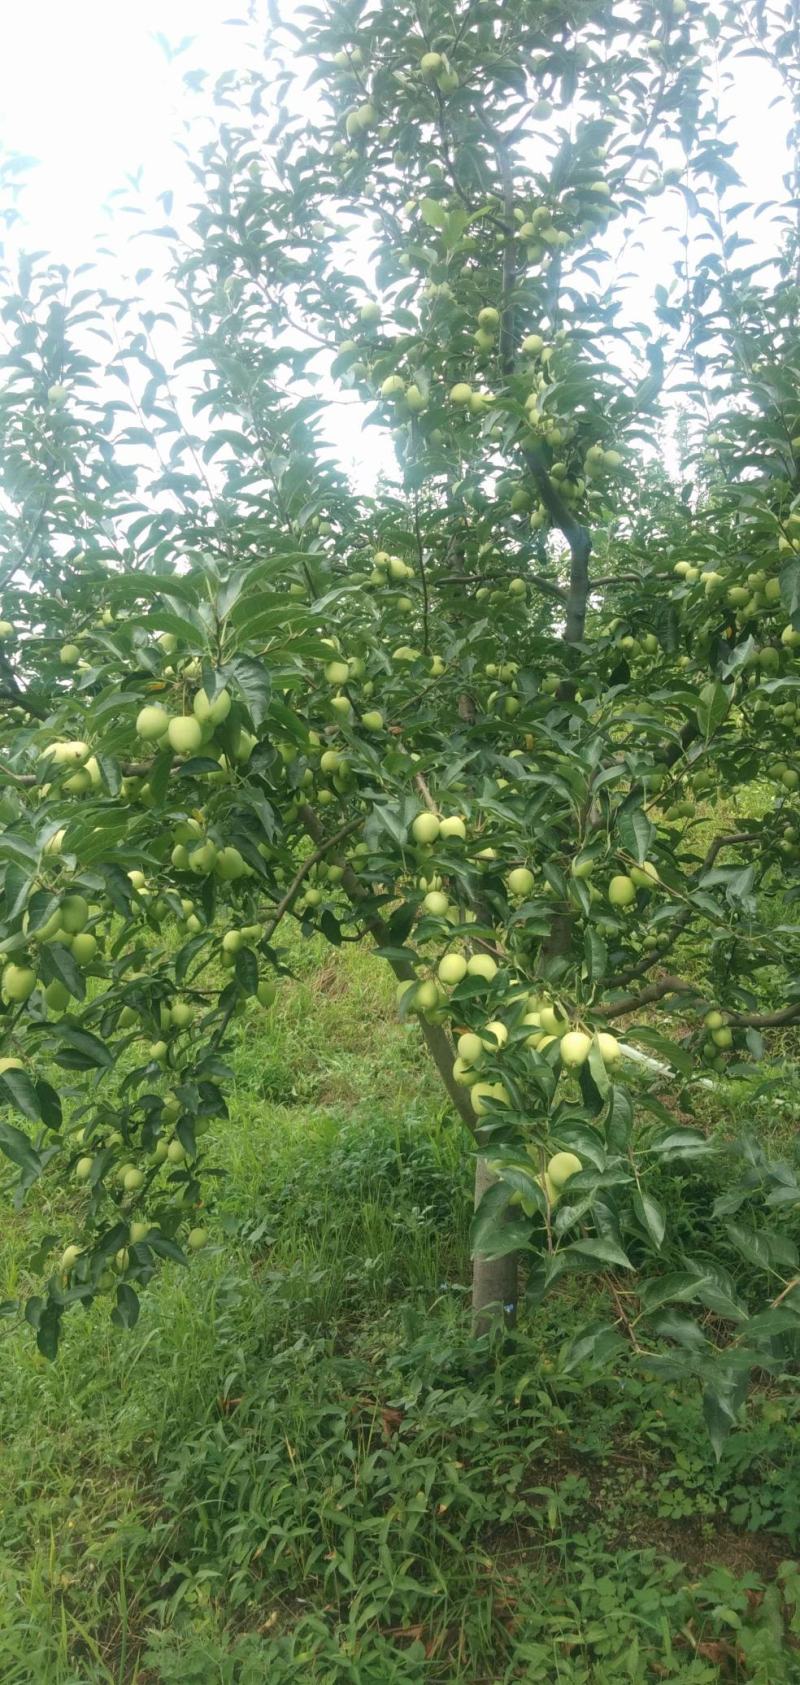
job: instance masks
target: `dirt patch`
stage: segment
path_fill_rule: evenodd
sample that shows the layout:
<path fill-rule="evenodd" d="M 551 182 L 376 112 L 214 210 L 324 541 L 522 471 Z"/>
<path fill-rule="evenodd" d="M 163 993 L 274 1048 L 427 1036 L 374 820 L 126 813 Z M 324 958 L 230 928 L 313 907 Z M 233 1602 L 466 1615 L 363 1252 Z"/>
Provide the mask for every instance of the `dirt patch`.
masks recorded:
<path fill-rule="evenodd" d="M 617 1543 L 655 1549 L 685 1564 L 688 1570 L 701 1574 L 716 1566 L 725 1567 L 738 1576 L 748 1573 L 756 1574 L 767 1584 L 774 1580 L 780 1563 L 791 1557 L 788 1541 L 772 1534 L 740 1532 L 721 1519 L 698 1521 L 691 1518 L 676 1520 L 642 1516 L 633 1519 Z"/>

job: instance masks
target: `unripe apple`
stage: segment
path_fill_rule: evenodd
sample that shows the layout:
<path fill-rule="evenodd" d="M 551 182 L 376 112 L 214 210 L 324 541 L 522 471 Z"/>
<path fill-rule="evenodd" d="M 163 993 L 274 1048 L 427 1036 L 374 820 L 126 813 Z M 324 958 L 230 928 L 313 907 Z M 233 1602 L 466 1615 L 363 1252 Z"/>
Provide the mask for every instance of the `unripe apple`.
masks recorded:
<path fill-rule="evenodd" d="M 565 1033 L 560 1042 L 560 1056 L 563 1064 L 570 1069 L 577 1069 L 583 1065 L 588 1058 L 592 1044 L 592 1038 L 584 1032 L 576 1030 Z"/>
<path fill-rule="evenodd" d="M 509 872 L 505 882 L 510 893 L 517 896 L 524 896 L 529 894 L 533 888 L 535 883 L 534 874 L 526 867 L 516 867 Z"/>
<path fill-rule="evenodd" d="M 78 965 L 83 966 L 90 964 L 96 956 L 98 949 L 98 940 L 91 932 L 79 932 L 74 936 L 71 946 L 72 955 Z"/>
<path fill-rule="evenodd" d="M 415 1010 L 421 1012 L 429 1012 L 433 1010 L 441 1003 L 442 997 L 437 983 L 431 980 L 427 980 L 420 983 L 416 989 L 413 1004 Z"/>
<path fill-rule="evenodd" d="M 257 984 L 256 997 L 259 1003 L 263 1008 L 267 1008 L 272 1005 L 276 997 L 277 991 L 277 983 L 272 979 L 263 979 Z"/>
<path fill-rule="evenodd" d="M 657 869 L 652 862 L 645 861 L 642 866 L 633 866 L 630 870 L 630 878 L 636 887 L 650 890 L 660 881 Z"/>
<path fill-rule="evenodd" d="M 451 388 L 449 396 L 451 401 L 456 404 L 462 406 L 468 406 L 473 395 L 471 386 L 467 383 L 462 382 L 456 384 Z"/>
<path fill-rule="evenodd" d="M 467 971 L 469 975 L 482 978 L 486 983 L 491 982 L 497 973 L 498 967 L 496 962 L 491 955 L 484 953 L 478 953 L 470 957 L 467 964 Z"/>
<path fill-rule="evenodd" d="M 408 409 L 413 413 L 420 413 L 427 407 L 427 399 L 419 387 L 416 383 L 412 383 L 408 387 L 405 393 L 405 402 Z"/>
<path fill-rule="evenodd" d="M 716 1047 L 725 1050 L 730 1049 L 733 1044 L 733 1033 L 729 1027 L 725 1026 L 712 1030 L 712 1040 Z"/>
<path fill-rule="evenodd" d="M 470 1088 L 470 1100 L 476 1115 L 483 1116 L 491 1109 L 492 1105 L 508 1105 L 510 1100 L 507 1090 L 502 1083 L 477 1082 Z"/>
<path fill-rule="evenodd" d="M 617 874 L 611 878 L 608 890 L 608 899 L 612 906 L 623 908 L 629 906 L 636 900 L 636 887 L 631 877 L 623 874 Z"/>
<path fill-rule="evenodd" d="M 205 690 L 201 688 L 195 695 L 192 704 L 195 717 L 201 724 L 209 723 L 213 726 L 223 723 L 230 711 L 232 703 L 229 692 L 223 688 L 211 701 Z"/>
<path fill-rule="evenodd" d="M 69 1273 L 82 1254 L 83 1249 L 78 1245 L 73 1243 L 65 1248 L 61 1256 L 60 1263 L 60 1267 L 63 1272 Z"/>
<path fill-rule="evenodd" d="M 448 896 L 443 891 L 432 890 L 424 897 L 422 905 L 425 911 L 432 916 L 441 918 L 445 917 L 449 909 L 450 904 Z"/>
<path fill-rule="evenodd" d="M 136 720 L 136 732 L 145 741 L 156 741 L 167 733 L 170 722 L 170 716 L 163 707 L 156 705 L 147 705 L 139 711 Z"/>
<path fill-rule="evenodd" d="M 172 1164 L 180 1164 L 186 1159 L 186 1151 L 182 1143 L 176 1138 L 168 1143 L 166 1154 L 167 1161 Z"/>
<path fill-rule="evenodd" d="M 22 1061 L 14 1057 L 5 1057 L 0 1060 L 0 1076 L 9 1070 L 20 1070 L 24 1069 Z"/>
<path fill-rule="evenodd" d="M 522 1022 L 524 1027 L 529 1028 L 530 1032 L 525 1039 L 524 1045 L 529 1048 L 536 1049 L 542 1040 L 544 1033 L 541 1026 L 541 1020 L 539 1011 L 527 1013 Z"/>
<path fill-rule="evenodd" d="M 724 1014 L 716 1009 L 712 1009 L 705 1015 L 704 1020 L 705 1027 L 712 1031 L 722 1028 L 726 1022 Z"/>
<path fill-rule="evenodd" d="M 200 749 L 203 739 L 203 732 L 199 722 L 194 716 L 179 716 L 171 718 L 168 725 L 167 734 L 169 744 L 176 753 L 182 755 L 190 755 L 195 753 Z"/>
<path fill-rule="evenodd" d="M 382 399 L 389 400 L 400 397 L 405 393 L 405 383 L 401 376 L 394 374 L 385 378 L 381 385 L 380 391 Z"/>
<path fill-rule="evenodd" d="M 11 962 L 4 967 L 0 984 L 3 993 L 9 1001 L 21 1004 L 28 1000 L 35 988 L 37 980 L 35 971 L 29 966 L 21 965 Z"/>
<path fill-rule="evenodd" d="M 474 1067 L 457 1056 L 452 1068 L 452 1074 L 455 1081 L 459 1086 L 470 1087 L 478 1081 L 478 1072 Z"/>
<path fill-rule="evenodd" d="M 466 827 L 463 819 L 458 815 L 451 815 L 441 820 L 439 834 L 442 839 L 455 838 L 466 840 Z"/>
<path fill-rule="evenodd" d="M 93 1166 L 93 1158 L 90 1156 L 82 1156 L 77 1162 L 75 1169 L 75 1174 L 78 1181 L 86 1181 L 90 1176 Z"/>
<path fill-rule="evenodd" d="M 379 731 L 383 729 L 384 723 L 383 715 L 377 710 L 370 710 L 361 716 L 361 723 L 364 728 L 369 731 Z"/>
<path fill-rule="evenodd" d="M 422 812 L 416 816 L 411 825 L 412 838 L 419 844 L 428 845 L 436 841 L 440 834 L 440 821 L 435 814 L 428 812 Z"/>
<path fill-rule="evenodd" d="M 547 1174 L 556 1190 L 560 1191 L 568 1180 L 582 1170 L 582 1163 L 576 1154 L 566 1151 L 559 1151 L 550 1158 L 547 1167 Z"/>
<path fill-rule="evenodd" d="M 222 881 L 232 882 L 236 880 L 245 874 L 247 870 L 246 862 L 238 849 L 231 845 L 227 845 L 220 851 L 214 863 L 215 874 Z"/>
<path fill-rule="evenodd" d="M 508 1038 L 508 1029 L 500 1020 L 492 1020 L 487 1023 L 481 1040 L 484 1047 L 488 1052 L 497 1051 L 506 1045 Z"/>
<path fill-rule="evenodd" d="M 173 1025 L 177 1028 L 182 1029 L 189 1027 L 192 1023 L 196 1015 L 196 1008 L 192 1003 L 178 1000 L 174 1003 L 171 1009 L 171 1017 Z"/>
<path fill-rule="evenodd" d="M 360 313 L 360 319 L 363 324 L 368 325 L 373 325 L 378 323 L 381 318 L 381 307 L 375 300 L 368 300 L 361 306 Z"/>
<path fill-rule="evenodd" d="M 457 1053 L 466 1065 L 472 1066 L 480 1064 L 484 1057 L 484 1045 L 480 1037 L 472 1032 L 465 1032 L 460 1035 L 457 1044 Z"/>
<path fill-rule="evenodd" d="M 190 1230 L 187 1239 L 187 1246 L 190 1251 L 195 1251 L 204 1247 L 207 1243 L 208 1238 L 207 1231 L 201 1227 L 196 1227 Z"/>
<path fill-rule="evenodd" d="M 546 1002 L 539 1007 L 539 1016 L 541 1028 L 545 1034 L 555 1037 L 562 1037 L 568 1030 L 569 1021 L 562 1008 L 557 1003 L 553 1004 Z"/>
<path fill-rule="evenodd" d="M 461 982 L 467 974 L 467 962 L 463 955 L 451 953 L 443 956 L 438 967 L 437 974 L 441 982 L 449 986 L 454 986 Z"/>
<path fill-rule="evenodd" d="M 126 1192 L 136 1192 L 143 1186 L 145 1178 L 143 1172 L 135 1166 L 126 1170 L 123 1180 L 123 1187 Z"/>
<path fill-rule="evenodd" d="M 69 667 L 74 667 L 78 662 L 80 658 L 80 649 L 75 643 L 65 643 L 61 648 L 59 654 L 59 660 L 62 665 Z"/>
<path fill-rule="evenodd" d="M 350 676 L 349 667 L 347 663 L 342 661 L 332 661 L 325 666 L 324 674 L 327 681 L 331 684 L 338 686 L 345 684 L 348 680 Z"/>
<path fill-rule="evenodd" d="M 606 1065 L 613 1064 L 622 1057 L 620 1045 L 616 1037 L 607 1032 L 598 1031 L 596 1038 L 601 1057 Z"/>
<path fill-rule="evenodd" d="M 423 75 L 429 78 L 437 77 L 444 67 L 444 61 L 442 55 L 437 52 L 425 52 L 420 59 L 420 69 Z"/>

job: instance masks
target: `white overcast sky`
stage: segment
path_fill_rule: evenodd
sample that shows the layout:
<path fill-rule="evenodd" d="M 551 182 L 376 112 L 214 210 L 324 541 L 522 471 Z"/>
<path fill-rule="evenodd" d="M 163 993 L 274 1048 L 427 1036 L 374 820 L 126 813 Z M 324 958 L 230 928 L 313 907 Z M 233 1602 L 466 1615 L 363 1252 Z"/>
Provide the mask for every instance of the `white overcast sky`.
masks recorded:
<path fill-rule="evenodd" d="M 214 77 L 244 56 L 249 30 L 226 26 L 226 19 L 244 13 L 246 0 L 6 0 L 0 19 L 0 151 L 23 153 L 40 161 L 28 178 L 21 204 L 25 225 L 14 235 L 19 244 L 48 251 L 70 265 L 93 258 L 97 237 L 108 231 L 108 198 L 141 168 L 145 203 L 167 188 L 180 188 L 184 166 L 172 143 L 184 120 L 197 110 L 197 97 L 183 88 L 182 75 L 193 63 L 206 67 Z M 762 202 L 781 195 L 781 176 L 789 166 L 786 145 L 787 112 L 782 104 L 770 108 L 779 89 L 768 68 L 749 58 L 736 65 L 734 85 L 724 100 L 747 198 Z M 656 281 L 665 279 L 677 251 L 665 228 L 682 221 L 682 200 L 674 194 L 653 202 L 656 225 L 649 230 L 646 244 L 625 263 L 634 273 L 629 297 L 631 314 L 641 321 Z M 356 444 L 352 425 L 343 427 L 341 454 L 348 465 L 378 462 L 384 455 L 374 428 Z M 175 43 L 185 36 L 195 37 L 189 52 L 170 63 L 154 37 L 159 32 Z M 752 225 L 760 249 L 775 250 L 767 215 Z"/>

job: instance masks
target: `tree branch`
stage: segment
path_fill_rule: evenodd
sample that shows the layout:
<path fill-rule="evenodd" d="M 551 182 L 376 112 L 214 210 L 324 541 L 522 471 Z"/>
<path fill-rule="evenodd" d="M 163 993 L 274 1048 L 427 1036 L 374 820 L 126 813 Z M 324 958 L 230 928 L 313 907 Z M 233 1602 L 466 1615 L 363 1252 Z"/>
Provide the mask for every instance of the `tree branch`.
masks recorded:
<path fill-rule="evenodd" d="M 566 643 L 579 643 L 583 637 L 587 604 L 590 592 L 588 564 L 592 546 L 589 531 L 577 520 L 553 484 L 539 447 L 524 450 L 525 459 L 536 485 L 539 496 L 553 524 L 560 530 L 567 541 L 571 554 L 570 582 L 566 600 L 566 626 L 564 636 Z"/>
<path fill-rule="evenodd" d="M 287 890 L 276 906 L 265 927 L 265 935 L 271 937 L 284 914 L 290 909 L 296 896 L 304 881 L 315 865 L 342 841 L 347 836 L 363 825 L 363 818 L 357 818 L 342 827 L 334 834 L 321 842 L 312 855 L 307 858 L 298 869 Z"/>
<path fill-rule="evenodd" d="M 441 1026 L 430 1024 L 420 1016 L 419 1023 L 422 1034 L 453 1106 L 470 1131 L 474 1133 L 476 1120 L 467 1091 L 455 1082 L 452 1071 L 453 1051 L 449 1038 Z M 391 946 L 390 932 L 376 905 L 374 895 L 360 880 L 349 864 L 343 870 L 342 885 L 354 908 L 361 914 L 366 928 L 379 947 Z M 298 811 L 307 833 L 319 844 L 323 841 L 322 827 L 316 814 L 310 806 L 303 804 Z M 416 980 L 411 961 L 389 959 L 388 963 L 399 981 Z"/>

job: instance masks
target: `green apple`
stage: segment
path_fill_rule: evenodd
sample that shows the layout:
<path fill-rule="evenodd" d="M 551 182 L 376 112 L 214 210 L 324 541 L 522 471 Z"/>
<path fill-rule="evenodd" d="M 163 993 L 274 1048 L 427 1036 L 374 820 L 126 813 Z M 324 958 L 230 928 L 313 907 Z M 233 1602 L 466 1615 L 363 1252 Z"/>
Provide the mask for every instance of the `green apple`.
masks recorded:
<path fill-rule="evenodd" d="M 428 812 L 422 812 L 416 816 L 411 825 L 412 838 L 418 843 L 425 845 L 431 844 L 436 841 L 440 834 L 440 821 L 435 814 Z"/>
<path fill-rule="evenodd" d="M 456 953 L 451 953 L 443 956 L 437 969 L 437 975 L 442 983 L 449 986 L 454 986 L 461 982 L 467 974 L 467 962 L 463 955 Z"/>
<path fill-rule="evenodd" d="M 422 907 L 427 913 L 434 917 L 442 918 L 446 916 L 450 906 L 449 898 L 443 891 L 431 890 L 423 899 Z"/>
<path fill-rule="evenodd" d="M 143 707 L 136 716 L 136 732 L 145 741 L 156 741 L 162 737 L 168 732 L 170 717 L 166 710 L 159 705 L 151 704 Z"/>
<path fill-rule="evenodd" d="M 201 747 L 203 740 L 203 734 L 200 722 L 193 716 L 179 716 L 170 718 L 167 733 L 169 743 L 176 754 L 187 755 L 195 754 Z"/>
<path fill-rule="evenodd" d="M 491 982 L 497 973 L 498 967 L 496 962 L 491 955 L 484 953 L 478 953 L 470 957 L 467 964 L 467 971 L 470 976 L 482 978 L 486 983 Z"/>
<path fill-rule="evenodd" d="M 136 1167 L 132 1167 L 126 1170 L 122 1183 L 123 1189 L 127 1192 L 136 1192 L 143 1186 L 145 1179 L 144 1173 Z"/>
<path fill-rule="evenodd" d="M 546 1173 L 553 1185 L 559 1192 L 568 1180 L 582 1170 L 582 1163 L 576 1154 L 566 1151 L 559 1151 L 551 1157 L 548 1163 Z"/>
<path fill-rule="evenodd" d="M 97 938 L 90 932 L 80 932 L 75 935 L 71 947 L 72 954 L 78 965 L 83 966 L 90 964 L 95 957 L 98 950 Z"/>
<path fill-rule="evenodd" d="M 506 880 L 507 888 L 512 895 L 519 896 L 529 895 L 534 886 L 534 874 L 526 867 L 516 867 L 509 872 Z"/>
<path fill-rule="evenodd" d="M 471 1066 L 481 1063 L 484 1057 L 485 1048 L 481 1037 L 472 1032 L 465 1032 L 460 1035 L 457 1045 L 458 1054 L 465 1064 Z"/>
<path fill-rule="evenodd" d="M 69 667 L 74 667 L 78 662 L 80 658 L 80 649 L 75 643 L 65 643 L 61 648 L 59 654 L 59 660 L 62 665 Z"/>
<path fill-rule="evenodd" d="M 622 1056 L 620 1045 L 616 1037 L 607 1032 L 598 1031 L 596 1037 L 598 1048 L 604 1063 L 608 1065 L 617 1062 Z"/>
<path fill-rule="evenodd" d="M 608 900 L 612 906 L 623 908 L 630 906 L 636 900 L 636 887 L 631 877 L 623 874 L 617 874 L 611 878 L 608 890 Z"/>
<path fill-rule="evenodd" d="M 592 1038 L 584 1032 L 577 1030 L 566 1032 L 561 1038 L 559 1050 L 562 1063 L 569 1069 L 577 1069 L 586 1063 L 592 1046 Z"/>
<path fill-rule="evenodd" d="M 463 818 L 457 815 L 452 815 L 440 820 L 440 835 L 441 839 L 455 838 L 466 840 L 466 827 Z"/>
<path fill-rule="evenodd" d="M 194 1227 L 190 1231 L 187 1237 L 187 1246 L 190 1251 L 197 1251 L 204 1247 L 207 1243 L 208 1238 L 207 1231 L 201 1227 Z"/>
<path fill-rule="evenodd" d="M 230 712 L 232 703 L 229 692 L 223 688 L 211 701 L 205 690 L 201 688 L 195 695 L 192 704 L 195 717 L 201 724 L 210 723 L 213 727 L 223 723 Z"/>
<path fill-rule="evenodd" d="M 166 1153 L 167 1161 L 172 1164 L 180 1164 L 186 1159 L 186 1151 L 182 1143 L 176 1138 L 169 1142 Z"/>
<path fill-rule="evenodd" d="M 498 1020 L 492 1020 L 487 1023 L 481 1038 L 483 1047 L 490 1052 L 496 1052 L 507 1044 L 508 1036 L 508 1030 L 505 1024 Z"/>
<path fill-rule="evenodd" d="M 470 1099 L 474 1110 L 478 1116 L 484 1116 L 493 1106 L 510 1104 L 510 1099 L 505 1086 L 501 1083 L 478 1082 L 470 1088 Z"/>
<path fill-rule="evenodd" d="M 36 986 L 37 980 L 35 971 L 29 966 L 21 965 L 11 962 L 4 967 L 0 984 L 3 993 L 10 1002 L 22 1004 L 30 997 Z"/>

